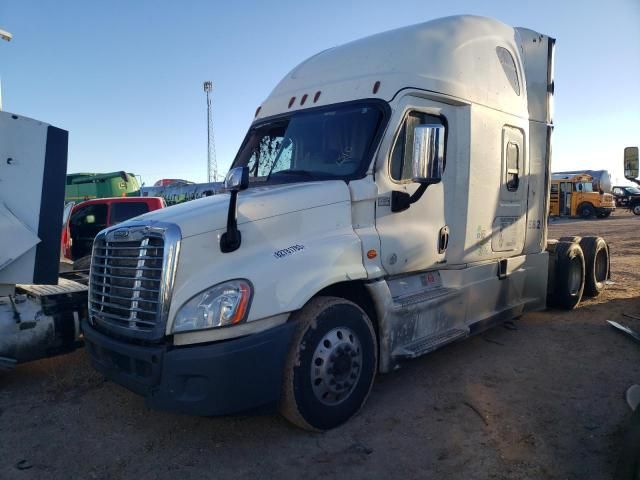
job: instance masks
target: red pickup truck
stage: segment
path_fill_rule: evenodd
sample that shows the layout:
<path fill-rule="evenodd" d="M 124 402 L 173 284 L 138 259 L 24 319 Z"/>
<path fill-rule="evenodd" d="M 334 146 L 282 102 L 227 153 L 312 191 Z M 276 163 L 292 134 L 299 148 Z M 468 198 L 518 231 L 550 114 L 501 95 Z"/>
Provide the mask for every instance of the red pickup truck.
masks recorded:
<path fill-rule="evenodd" d="M 89 268 L 92 245 L 97 233 L 106 228 L 129 219 L 166 206 L 163 197 L 114 197 L 88 200 L 74 205 L 69 214 L 62 235 L 62 251 L 65 258 L 73 262 L 73 270 L 84 270 Z"/>

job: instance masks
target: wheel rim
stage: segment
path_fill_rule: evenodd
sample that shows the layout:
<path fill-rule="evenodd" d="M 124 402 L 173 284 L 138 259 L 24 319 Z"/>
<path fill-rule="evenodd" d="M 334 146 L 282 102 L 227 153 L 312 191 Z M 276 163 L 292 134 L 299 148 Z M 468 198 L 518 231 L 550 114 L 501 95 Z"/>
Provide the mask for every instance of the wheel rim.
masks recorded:
<path fill-rule="evenodd" d="M 311 383 L 315 397 L 323 404 L 333 406 L 341 403 L 349 397 L 358 381 L 362 370 L 362 350 L 360 341 L 354 331 L 348 328 L 334 328 L 322 337 L 313 354 L 311 365 Z"/>
<path fill-rule="evenodd" d="M 640 215 L 640 205 L 635 205 L 633 208 L 633 213 L 636 215 Z"/>
<path fill-rule="evenodd" d="M 600 283 L 605 281 L 608 271 L 607 258 L 605 248 L 599 250 L 596 256 L 595 261 L 595 276 L 596 282 Z"/>
<path fill-rule="evenodd" d="M 569 292 L 571 295 L 575 295 L 579 292 L 582 281 L 582 272 L 581 265 L 578 257 L 571 259 L 571 265 L 569 283 Z"/>

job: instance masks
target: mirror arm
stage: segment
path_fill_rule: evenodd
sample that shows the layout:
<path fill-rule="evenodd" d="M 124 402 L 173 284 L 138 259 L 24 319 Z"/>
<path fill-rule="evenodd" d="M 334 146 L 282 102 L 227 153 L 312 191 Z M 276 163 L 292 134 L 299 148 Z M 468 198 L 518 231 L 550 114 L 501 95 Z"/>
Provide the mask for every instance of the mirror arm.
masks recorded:
<path fill-rule="evenodd" d="M 222 253 L 229 253 L 238 249 L 241 244 L 241 233 L 238 229 L 237 224 L 236 210 L 238 191 L 239 190 L 235 189 L 230 192 L 231 197 L 230 198 L 227 222 L 227 231 L 220 237 L 220 248 Z"/>
<path fill-rule="evenodd" d="M 411 196 L 407 192 L 393 191 L 391 193 L 391 212 L 400 212 L 408 209 L 410 205 L 420 200 L 429 185 L 437 182 L 428 182 L 421 182 L 419 186 Z"/>
<path fill-rule="evenodd" d="M 428 182 L 422 182 L 416 191 L 411 195 L 410 200 L 410 204 L 412 204 L 420 200 L 427 188 L 430 183 Z"/>

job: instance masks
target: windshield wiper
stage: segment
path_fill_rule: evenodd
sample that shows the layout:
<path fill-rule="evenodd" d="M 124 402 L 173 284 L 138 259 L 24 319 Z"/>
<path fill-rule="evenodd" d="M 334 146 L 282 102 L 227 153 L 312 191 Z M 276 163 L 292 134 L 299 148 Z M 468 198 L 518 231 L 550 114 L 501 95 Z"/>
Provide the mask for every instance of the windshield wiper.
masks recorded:
<path fill-rule="evenodd" d="M 285 169 L 287 170 L 282 170 L 270 173 L 269 177 L 277 175 L 293 175 L 310 177 L 314 177 L 314 174 L 311 172 L 306 170 L 296 169 Z"/>

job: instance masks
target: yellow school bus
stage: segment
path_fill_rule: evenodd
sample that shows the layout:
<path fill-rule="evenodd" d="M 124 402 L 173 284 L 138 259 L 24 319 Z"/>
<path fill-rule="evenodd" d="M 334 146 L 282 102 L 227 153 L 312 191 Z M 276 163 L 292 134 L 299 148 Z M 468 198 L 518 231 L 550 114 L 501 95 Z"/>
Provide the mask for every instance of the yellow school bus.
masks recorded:
<path fill-rule="evenodd" d="M 583 173 L 581 174 L 552 174 L 550 194 L 550 216 L 579 216 L 583 218 L 589 218 L 596 216 L 601 218 L 610 216 L 615 209 L 615 203 L 613 195 L 596 191 L 593 188 L 593 176 Z"/>

